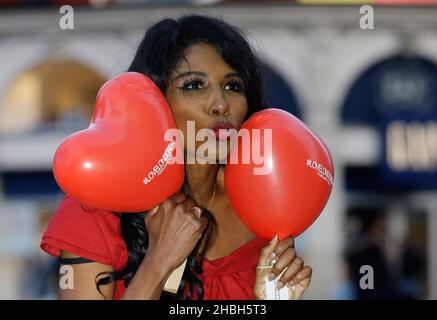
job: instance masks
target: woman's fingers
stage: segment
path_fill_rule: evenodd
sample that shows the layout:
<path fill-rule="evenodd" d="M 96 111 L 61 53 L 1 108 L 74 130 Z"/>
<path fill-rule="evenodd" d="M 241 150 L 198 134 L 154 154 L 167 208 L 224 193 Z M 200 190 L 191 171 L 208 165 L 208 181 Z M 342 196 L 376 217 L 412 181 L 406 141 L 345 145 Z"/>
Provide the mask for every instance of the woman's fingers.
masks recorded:
<path fill-rule="evenodd" d="M 199 220 L 199 231 L 202 233 L 204 231 L 208 224 L 208 219 L 206 217 L 202 216 Z"/>
<path fill-rule="evenodd" d="M 289 237 L 279 242 L 276 236 L 269 244 L 261 250 L 258 266 L 262 268 L 272 266 L 268 275 L 268 279 L 271 281 L 279 277 L 276 284 L 279 290 L 280 289 L 287 285 L 291 294 L 291 299 L 300 299 L 310 283 L 312 274 L 312 270 L 310 266 L 305 266 L 303 261 L 297 254 L 294 248 L 294 238 Z M 257 270 L 257 276 L 259 271 Z"/>
<path fill-rule="evenodd" d="M 261 250 L 259 260 L 257 265 L 261 267 L 270 266 L 271 262 L 271 260 L 269 257 L 273 251 L 278 242 L 278 238 L 276 235 L 270 242 L 270 243 Z"/>
<path fill-rule="evenodd" d="M 280 241 L 276 245 L 268 256 L 269 262 L 274 261 L 273 267 L 268 277 L 269 280 L 273 280 L 282 273 L 296 256 L 296 253 L 294 249 L 294 240 L 292 237 L 288 237 Z"/>
<path fill-rule="evenodd" d="M 184 200 L 179 203 L 180 204 L 184 206 L 186 212 L 187 211 L 188 211 L 193 207 L 197 206 L 197 204 L 194 200 L 189 198 L 185 198 Z"/>
<path fill-rule="evenodd" d="M 147 226 L 151 218 L 154 217 L 157 213 L 161 207 L 161 205 L 157 205 L 157 206 L 146 212 L 145 217 L 144 215 L 144 220 Z"/>
<path fill-rule="evenodd" d="M 296 253 L 294 249 L 295 248 L 287 248 L 281 255 L 273 265 L 272 270 L 273 273 L 277 276 L 283 272 L 290 264 L 296 257 Z"/>
<path fill-rule="evenodd" d="M 198 220 L 202 217 L 203 211 L 200 207 L 196 206 L 194 206 L 189 209 L 189 210 L 191 213 L 195 215 L 196 219 L 198 219 Z"/>
<path fill-rule="evenodd" d="M 272 268 L 271 272 L 268 277 L 269 280 L 273 280 L 278 276 L 286 269 L 287 269 L 282 276 L 281 279 L 282 279 L 287 271 L 290 275 L 290 280 L 299 270 L 299 264 L 301 260 L 300 258 L 296 258 L 296 251 L 292 248 L 289 247 L 278 259 Z M 278 282 L 278 285 L 281 287 L 289 281 L 284 282 L 281 280 L 282 284 Z M 302 264 L 303 266 L 303 261 Z"/>
<path fill-rule="evenodd" d="M 287 285 L 293 292 L 296 300 L 297 299 L 301 299 L 302 296 L 310 284 L 312 276 L 312 268 L 308 266 L 305 266 Z"/>
<path fill-rule="evenodd" d="M 170 197 L 169 200 L 176 201 L 174 202 L 179 203 L 182 202 L 185 198 L 186 200 L 186 196 L 182 193 L 178 192 L 180 193 L 177 193 Z"/>
<path fill-rule="evenodd" d="M 309 286 L 311 281 L 311 277 L 308 278 L 306 278 L 297 284 L 295 285 L 290 286 L 294 296 L 294 300 L 300 300 L 306 290 Z"/>
<path fill-rule="evenodd" d="M 177 193 L 161 204 L 155 207 L 147 212 L 146 219 L 149 217 L 149 219 L 153 216 L 158 212 L 161 205 L 168 208 L 174 206 L 179 207 L 179 211 L 180 210 L 186 213 L 194 214 L 195 217 L 199 220 L 203 214 L 203 210 L 199 207 L 198 207 L 196 202 L 192 199 L 188 198 L 182 193 Z"/>
<path fill-rule="evenodd" d="M 281 282 L 289 287 L 290 287 L 299 283 L 305 279 L 307 278 L 311 278 L 312 272 L 312 271 L 311 267 L 307 266 L 303 266 L 303 262 L 298 262 L 294 267 L 293 264 L 286 270 L 281 278 Z"/>
<path fill-rule="evenodd" d="M 273 251 L 269 257 L 270 260 L 273 260 L 279 257 L 289 248 L 294 248 L 294 238 L 290 237 L 288 237 L 278 242 L 278 244 L 274 247 Z"/>
<path fill-rule="evenodd" d="M 148 215 L 152 216 L 159 210 L 160 206 L 161 205 L 157 205 L 157 206 L 148 211 L 147 214 Z"/>

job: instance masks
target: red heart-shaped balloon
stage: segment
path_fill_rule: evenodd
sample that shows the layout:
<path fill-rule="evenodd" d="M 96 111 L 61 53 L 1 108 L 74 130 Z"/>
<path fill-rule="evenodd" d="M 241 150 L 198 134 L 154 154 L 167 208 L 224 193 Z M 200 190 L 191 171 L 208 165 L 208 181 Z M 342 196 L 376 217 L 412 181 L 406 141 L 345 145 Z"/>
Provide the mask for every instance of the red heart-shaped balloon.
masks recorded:
<path fill-rule="evenodd" d="M 98 93 L 91 123 L 87 129 L 77 132 L 66 138 L 58 148 L 53 161 L 53 170 L 56 181 L 65 192 L 80 202 L 91 207 L 119 212 L 139 212 L 151 209 L 181 189 L 184 177 L 184 163 L 169 162 L 169 155 L 175 156 L 176 142 L 166 141 L 164 137 L 166 130 L 177 127 L 170 108 L 165 98 L 154 82 L 142 74 L 134 72 L 128 72 L 118 76 L 104 84 Z"/>
<path fill-rule="evenodd" d="M 250 139 L 248 148 L 244 148 L 243 139 L 244 135 L 240 134 L 238 143 L 234 146 L 225 169 L 225 188 L 231 204 L 236 213 L 249 229 L 260 237 L 267 239 L 272 239 L 276 233 L 282 239 L 288 236 L 296 237 L 308 228 L 317 218 L 326 204 L 332 189 L 333 181 L 333 164 L 329 151 L 321 140 L 302 122 L 292 115 L 282 110 L 272 108 L 255 113 L 242 126 L 240 130 L 248 130 Z M 267 133 L 266 129 L 271 129 L 271 139 L 265 139 Z M 261 138 L 257 140 L 254 133 L 257 129 Z M 245 163 L 244 157 L 250 155 L 250 160 Z M 258 159 L 253 155 L 261 155 Z M 231 158 L 238 160 L 236 164 Z"/>

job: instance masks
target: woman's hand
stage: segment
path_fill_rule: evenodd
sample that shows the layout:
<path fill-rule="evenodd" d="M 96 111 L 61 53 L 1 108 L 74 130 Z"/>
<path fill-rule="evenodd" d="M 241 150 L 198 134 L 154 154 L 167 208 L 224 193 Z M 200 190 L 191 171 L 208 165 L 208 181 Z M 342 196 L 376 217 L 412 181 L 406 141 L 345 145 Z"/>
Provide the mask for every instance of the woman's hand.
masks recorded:
<path fill-rule="evenodd" d="M 258 265 L 258 266 L 262 267 L 257 269 L 257 278 L 265 266 L 273 265 L 267 277 L 271 281 L 277 278 L 277 288 L 279 289 L 285 286 L 291 289 L 292 294 L 290 299 L 300 299 L 310 283 L 312 274 L 312 268 L 305 265 L 303 260 L 298 256 L 294 247 L 294 240 L 292 237 L 288 237 L 280 241 L 279 242 L 277 236 L 270 242 L 270 244 L 262 249 Z"/>
<path fill-rule="evenodd" d="M 201 237 L 203 232 L 207 225 L 208 221 L 202 214 L 202 209 L 196 206 L 194 201 L 185 197 L 182 193 L 178 193 L 148 212 L 145 218 L 145 222 L 149 237 L 149 244 L 147 253 L 145 259 L 153 259 L 153 261 L 158 261 L 162 268 L 167 268 L 171 271 L 177 268 L 187 257 L 192 251 Z"/>

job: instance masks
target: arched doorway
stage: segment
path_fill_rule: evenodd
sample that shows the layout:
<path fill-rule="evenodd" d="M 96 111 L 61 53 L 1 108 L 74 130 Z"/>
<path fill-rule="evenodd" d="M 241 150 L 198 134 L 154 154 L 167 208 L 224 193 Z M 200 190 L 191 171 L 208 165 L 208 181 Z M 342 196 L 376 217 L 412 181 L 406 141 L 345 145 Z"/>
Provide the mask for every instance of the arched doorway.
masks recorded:
<path fill-rule="evenodd" d="M 43 62 L 21 73 L 11 84 L 0 107 L 0 134 L 24 134 L 44 130 L 67 130 L 72 131 L 83 128 L 84 124 L 88 123 L 91 116 L 97 92 L 105 80 L 100 74 L 93 69 L 78 62 L 65 60 L 66 61 L 49 61 Z"/>
<path fill-rule="evenodd" d="M 32 198 L 41 196 L 50 198 L 60 193 L 59 187 L 55 183 L 51 168 L 52 155 L 50 149 L 54 139 L 58 142 L 59 136 L 64 137 L 71 133 L 85 128 L 89 125 L 97 92 L 106 80 L 96 71 L 90 67 L 71 60 L 44 61 L 26 70 L 17 76 L 11 83 L 0 106 L 0 140 L 6 161 L 2 160 L 2 164 L 7 163 L 6 167 L 2 165 L 0 169 L 0 180 L 2 184 L 2 193 L 5 198 L 14 197 Z"/>

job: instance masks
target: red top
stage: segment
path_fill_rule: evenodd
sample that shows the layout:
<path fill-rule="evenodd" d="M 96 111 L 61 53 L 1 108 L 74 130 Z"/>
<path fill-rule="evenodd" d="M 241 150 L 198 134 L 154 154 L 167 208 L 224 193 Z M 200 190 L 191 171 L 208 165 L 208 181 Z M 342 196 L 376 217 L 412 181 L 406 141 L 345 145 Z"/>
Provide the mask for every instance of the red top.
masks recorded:
<path fill-rule="evenodd" d="M 122 270 L 127 262 L 127 248 L 119 230 L 120 219 L 110 211 L 94 209 L 83 206 L 71 197 L 66 196 L 58 209 L 52 217 L 42 237 L 41 248 L 48 253 L 54 256 L 60 256 L 60 250 L 68 251 L 76 255 L 93 261 L 112 266 L 116 272 Z M 236 299 L 240 300 L 254 299 L 253 290 L 255 278 L 255 272 L 261 248 L 267 245 L 267 241 L 255 238 L 234 251 L 228 256 L 210 261 L 204 258 L 203 265 L 204 273 L 200 276 L 203 283 L 205 300 L 219 300 Z M 120 299 L 125 289 L 123 281 L 118 279 L 115 284 L 114 299 Z"/>

